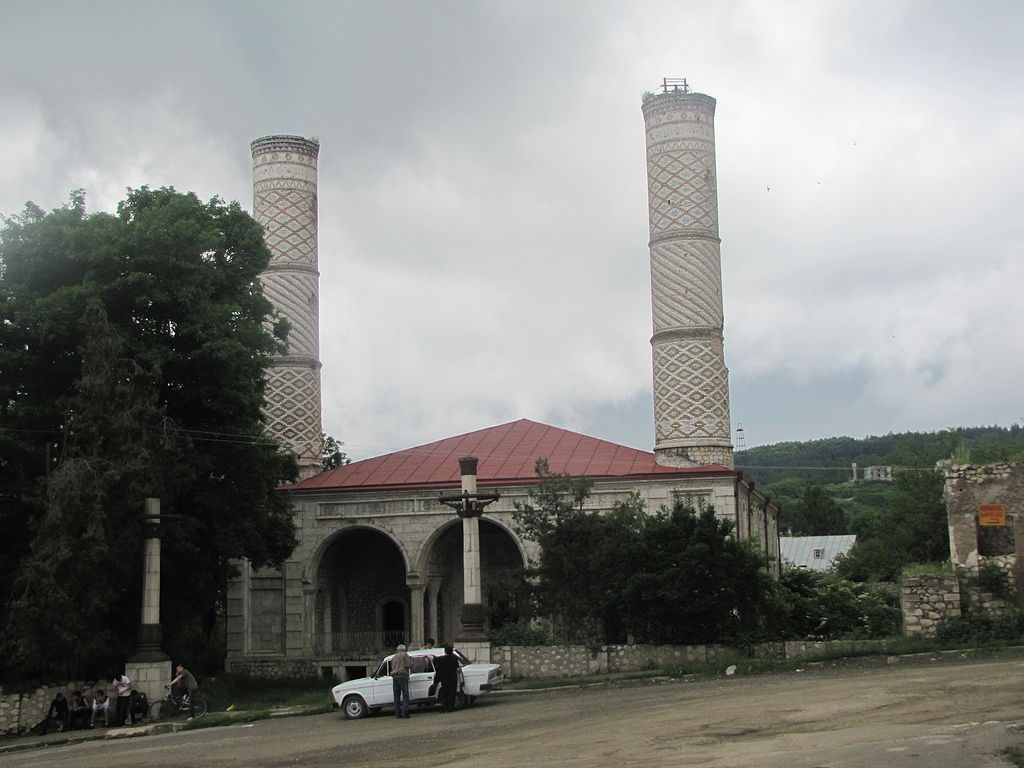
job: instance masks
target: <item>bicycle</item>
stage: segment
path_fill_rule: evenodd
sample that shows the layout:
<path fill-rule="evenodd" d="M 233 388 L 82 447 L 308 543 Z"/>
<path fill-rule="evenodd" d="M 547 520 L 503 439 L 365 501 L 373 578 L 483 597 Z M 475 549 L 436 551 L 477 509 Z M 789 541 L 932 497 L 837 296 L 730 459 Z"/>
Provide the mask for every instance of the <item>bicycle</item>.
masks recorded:
<path fill-rule="evenodd" d="M 151 704 L 149 715 L 151 721 L 165 721 L 188 715 L 190 708 L 187 694 L 178 696 L 173 690 L 168 690 L 167 695 L 162 699 Z M 208 702 L 197 692 L 193 692 L 191 696 L 195 711 L 194 719 L 204 717 L 208 710 Z"/>

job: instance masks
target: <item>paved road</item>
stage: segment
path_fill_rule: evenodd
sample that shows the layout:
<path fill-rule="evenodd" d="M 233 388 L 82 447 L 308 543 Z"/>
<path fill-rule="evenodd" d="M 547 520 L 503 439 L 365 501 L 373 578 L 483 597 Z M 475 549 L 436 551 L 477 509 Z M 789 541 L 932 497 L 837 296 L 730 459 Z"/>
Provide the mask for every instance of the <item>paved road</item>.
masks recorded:
<path fill-rule="evenodd" d="M 665 681 L 610 687 L 486 695 L 470 710 L 448 715 L 435 711 L 416 713 L 405 722 L 386 715 L 346 722 L 337 714 L 263 721 L 251 724 L 81 744 L 0 755 L 0 768 L 87 768 L 215 766 L 254 768 L 285 766 L 380 768 L 583 766 L 601 768 L 664 766 L 712 766 L 716 768 L 981 768 L 1006 765 L 997 755 L 1007 745 L 1024 745 L 1024 660 L 907 663 L 867 669 L 809 669 L 803 672 L 691 682 Z"/>

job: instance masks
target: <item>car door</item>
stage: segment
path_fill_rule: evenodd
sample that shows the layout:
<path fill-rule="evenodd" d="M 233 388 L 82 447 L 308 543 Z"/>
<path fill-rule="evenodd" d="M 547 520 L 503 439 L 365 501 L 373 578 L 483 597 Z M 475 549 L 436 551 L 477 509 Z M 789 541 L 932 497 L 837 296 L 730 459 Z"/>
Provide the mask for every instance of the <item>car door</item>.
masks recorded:
<path fill-rule="evenodd" d="M 434 671 L 431 656 L 412 656 L 412 670 L 410 676 L 410 699 L 414 702 L 430 698 L 430 691 L 434 678 Z"/>
<path fill-rule="evenodd" d="M 372 707 L 377 707 L 385 705 L 393 704 L 394 699 L 392 679 L 390 675 L 390 657 L 382 662 L 372 680 L 372 685 L 370 690 L 367 695 L 368 700 L 367 704 Z"/>

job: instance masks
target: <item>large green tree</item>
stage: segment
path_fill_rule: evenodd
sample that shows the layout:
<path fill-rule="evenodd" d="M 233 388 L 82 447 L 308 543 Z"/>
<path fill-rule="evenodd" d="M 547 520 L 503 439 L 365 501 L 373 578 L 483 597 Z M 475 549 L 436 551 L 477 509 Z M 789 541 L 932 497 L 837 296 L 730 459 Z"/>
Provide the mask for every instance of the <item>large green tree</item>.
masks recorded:
<path fill-rule="evenodd" d="M 274 488 L 296 477 L 296 461 L 266 436 L 262 416 L 265 372 L 285 333 L 257 279 L 270 260 L 260 226 L 235 203 L 201 202 L 195 195 L 145 187 L 130 191 L 115 214 L 87 214 L 80 192 L 63 208 L 47 213 L 30 203 L 19 216 L 6 220 L 0 234 L 0 520 L 7 534 L 0 544 L 0 580 L 10 588 L 0 608 L 7 672 L 47 669 L 85 675 L 123 660 L 134 646 L 140 613 L 144 497 L 160 497 L 163 512 L 179 516 L 163 525 L 164 582 L 162 613 L 167 647 L 175 654 L 196 654 L 215 626 L 234 558 L 249 558 L 256 566 L 280 563 L 295 547 L 295 534 L 288 500 Z"/>
<path fill-rule="evenodd" d="M 895 474 L 890 505 L 886 508 L 865 513 L 856 519 L 850 527 L 859 539 L 852 551 L 837 562 L 837 572 L 844 577 L 859 581 L 896 581 L 904 566 L 914 563 L 945 562 L 950 558 L 947 515 L 942 495 L 944 480 L 942 472 L 921 467 L 926 459 L 918 459 L 920 468 L 901 470 Z"/>
<path fill-rule="evenodd" d="M 810 485 L 805 488 L 799 501 L 786 511 L 789 534 L 793 536 L 814 536 L 847 534 L 847 526 L 843 510 L 837 502 L 819 485 Z"/>
<path fill-rule="evenodd" d="M 540 544 L 542 554 L 532 570 L 538 613 L 554 617 L 565 642 L 623 642 L 631 635 L 637 642 L 664 643 L 747 642 L 764 634 L 765 615 L 774 599 L 774 588 L 763 554 L 735 538 L 729 522 L 717 517 L 711 507 L 697 510 L 687 498 L 679 497 L 653 515 L 647 513 L 641 501 L 634 497 L 607 511 L 588 511 L 585 507 L 591 484 L 587 479 L 549 473 L 546 461 L 537 466 L 540 481 L 531 505 L 525 505 L 516 513 L 519 531 Z"/>

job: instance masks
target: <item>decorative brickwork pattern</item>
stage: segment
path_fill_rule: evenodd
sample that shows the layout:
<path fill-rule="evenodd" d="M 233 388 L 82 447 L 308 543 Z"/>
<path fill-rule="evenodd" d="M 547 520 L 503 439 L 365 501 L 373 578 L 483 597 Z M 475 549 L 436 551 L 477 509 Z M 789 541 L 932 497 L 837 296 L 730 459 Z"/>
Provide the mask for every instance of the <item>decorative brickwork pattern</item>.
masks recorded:
<path fill-rule="evenodd" d="M 728 373 L 721 355 L 711 342 L 694 340 L 656 344 L 653 348 L 655 390 L 673 394 L 669 397 L 655 397 L 655 414 L 656 436 L 659 444 L 675 439 L 716 437 L 729 434 L 728 389 Z"/>
<path fill-rule="evenodd" d="M 703 94 L 671 92 L 647 98 L 643 105 L 646 128 L 650 230 L 650 253 L 654 336 L 652 340 L 656 439 L 655 450 L 659 463 L 686 466 L 713 462 L 733 467 L 729 407 L 728 372 L 725 366 L 722 339 L 723 318 L 714 135 L 715 100 Z"/>
<path fill-rule="evenodd" d="M 317 161 L 319 146 L 317 142 L 294 136 L 270 136 L 252 141 L 254 205 L 254 216 L 264 227 L 265 239 L 272 253 L 271 263 L 261 277 L 265 293 L 280 315 L 288 319 L 290 326 L 287 355 L 278 359 L 268 377 L 266 416 L 270 433 L 298 456 L 301 476 L 308 477 L 321 469 L 321 386 L 319 362 L 317 216 Z"/>
<path fill-rule="evenodd" d="M 319 465 L 322 453 L 321 438 L 321 423 L 320 378 L 319 369 L 278 363 L 277 366 L 269 370 L 267 376 L 268 390 L 274 394 L 274 398 L 268 397 L 265 409 L 265 417 L 269 432 L 284 443 L 299 457 L 300 466 Z"/>
<path fill-rule="evenodd" d="M 650 253 L 652 280 L 653 329 L 655 333 L 681 327 L 700 327 L 720 329 L 723 324 L 720 260 L 717 244 L 705 240 L 665 242 L 651 247 Z"/>

